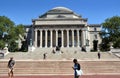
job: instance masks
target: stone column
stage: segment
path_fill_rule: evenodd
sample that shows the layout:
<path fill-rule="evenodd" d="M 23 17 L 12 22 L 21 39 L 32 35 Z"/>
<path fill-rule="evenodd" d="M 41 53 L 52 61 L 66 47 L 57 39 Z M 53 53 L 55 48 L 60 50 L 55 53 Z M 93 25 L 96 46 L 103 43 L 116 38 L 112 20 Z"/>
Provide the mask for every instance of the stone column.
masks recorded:
<path fill-rule="evenodd" d="M 74 47 L 74 30 L 72 30 L 72 47 Z"/>
<path fill-rule="evenodd" d="M 51 43 L 53 42 L 52 39 L 53 35 L 53 31 L 51 29 L 50 32 L 51 37 L 50 35 L 51 38 L 50 45 L 51 49 L 53 44 Z"/>
<path fill-rule="evenodd" d="M 37 30 L 35 30 L 35 44 L 34 44 L 36 48 L 37 46 Z"/>
<path fill-rule="evenodd" d="M 56 30 L 56 46 L 58 46 L 58 30 Z"/>
<path fill-rule="evenodd" d="M 40 46 L 42 49 L 42 30 L 40 30 Z"/>
<path fill-rule="evenodd" d="M 77 30 L 77 46 L 79 47 L 80 46 L 79 35 L 79 30 Z"/>
<path fill-rule="evenodd" d="M 90 45 L 90 37 L 89 26 L 88 29 L 88 38 L 89 42 L 88 45 Z"/>
<path fill-rule="evenodd" d="M 67 30 L 67 47 L 69 47 L 69 30 Z"/>
<path fill-rule="evenodd" d="M 86 40 L 85 36 L 86 38 L 85 30 L 82 30 L 82 46 L 85 46 L 86 44 L 85 40 Z"/>
<path fill-rule="evenodd" d="M 90 38 L 89 37 L 89 32 L 87 27 L 86 32 L 86 45 L 89 46 L 89 42 Z"/>
<path fill-rule="evenodd" d="M 35 45 L 35 33 L 33 27 L 32 28 L 32 36 L 31 34 L 32 42 L 32 47 L 34 44 L 34 48 L 35 47 L 34 43 Z"/>
<path fill-rule="evenodd" d="M 47 40 L 48 42 L 47 35 L 47 30 L 45 30 L 45 47 L 47 47 Z"/>
<path fill-rule="evenodd" d="M 64 47 L 64 37 L 63 30 L 61 30 L 62 34 L 62 46 L 60 47 Z"/>

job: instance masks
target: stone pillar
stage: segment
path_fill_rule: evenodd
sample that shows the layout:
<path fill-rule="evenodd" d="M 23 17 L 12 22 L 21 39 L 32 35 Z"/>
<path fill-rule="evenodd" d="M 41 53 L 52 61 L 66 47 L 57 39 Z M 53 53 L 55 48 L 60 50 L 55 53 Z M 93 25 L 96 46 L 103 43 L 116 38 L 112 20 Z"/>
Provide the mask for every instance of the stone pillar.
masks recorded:
<path fill-rule="evenodd" d="M 40 46 L 42 49 L 42 30 L 40 30 Z"/>
<path fill-rule="evenodd" d="M 45 30 L 45 47 L 47 47 L 47 40 L 48 42 L 47 35 L 47 30 Z"/>
<path fill-rule="evenodd" d="M 53 39 L 53 31 L 51 29 L 50 34 L 51 36 L 49 37 L 51 37 L 50 41 L 51 39 L 50 44 L 51 49 L 53 44 L 51 43 L 53 43 L 52 39 L 53 41 L 52 37 Z"/>
<path fill-rule="evenodd" d="M 74 47 L 74 30 L 72 30 L 72 47 Z"/>
<path fill-rule="evenodd" d="M 86 38 L 85 34 L 86 36 L 85 31 L 86 30 L 82 30 L 82 46 L 85 46 L 86 45 L 85 40 L 85 36 Z"/>
<path fill-rule="evenodd" d="M 79 35 L 79 30 L 77 30 L 77 46 L 79 47 L 80 46 Z"/>
<path fill-rule="evenodd" d="M 56 46 L 58 46 L 58 30 L 56 30 Z"/>
<path fill-rule="evenodd" d="M 63 30 L 61 30 L 62 34 L 62 46 L 60 47 L 64 47 L 64 37 Z"/>
<path fill-rule="evenodd" d="M 35 44 L 34 44 L 36 48 L 37 46 L 37 30 L 35 30 Z"/>
<path fill-rule="evenodd" d="M 69 47 L 69 30 L 67 30 L 67 47 Z"/>
<path fill-rule="evenodd" d="M 89 39 L 88 27 L 87 29 L 86 27 L 85 36 L 86 36 L 85 39 L 86 51 L 86 52 L 90 52 Z"/>
<path fill-rule="evenodd" d="M 32 42 L 32 46 L 36 47 L 35 46 L 34 43 L 35 45 L 35 33 L 33 27 L 32 28 L 32 36 L 31 34 Z"/>

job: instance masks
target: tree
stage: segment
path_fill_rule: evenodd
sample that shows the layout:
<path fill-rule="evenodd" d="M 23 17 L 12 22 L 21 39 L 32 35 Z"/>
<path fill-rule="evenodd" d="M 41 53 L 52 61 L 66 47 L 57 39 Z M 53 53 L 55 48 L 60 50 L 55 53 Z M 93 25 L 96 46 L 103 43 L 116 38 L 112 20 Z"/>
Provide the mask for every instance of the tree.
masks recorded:
<path fill-rule="evenodd" d="M 0 16 L 0 48 L 4 48 L 5 47 L 5 43 L 8 43 L 8 47 L 10 51 L 11 49 L 11 51 L 15 49 L 16 51 L 16 47 L 15 46 L 17 45 L 16 40 L 18 40 L 20 38 L 20 34 L 22 37 L 24 34 L 24 26 L 20 24 L 21 25 L 15 25 L 13 21 L 12 21 L 8 18 L 5 16 Z"/>
<path fill-rule="evenodd" d="M 118 48 L 120 48 L 120 16 L 114 16 L 110 18 L 107 18 L 105 21 L 105 22 L 102 23 L 102 27 L 103 25 L 101 34 L 103 39 L 102 41 L 102 44 L 107 47 L 111 46 L 109 45 L 108 45 L 111 41 L 113 43 L 113 47 Z M 105 48 L 105 47 L 104 46 L 104 48 Z"/>

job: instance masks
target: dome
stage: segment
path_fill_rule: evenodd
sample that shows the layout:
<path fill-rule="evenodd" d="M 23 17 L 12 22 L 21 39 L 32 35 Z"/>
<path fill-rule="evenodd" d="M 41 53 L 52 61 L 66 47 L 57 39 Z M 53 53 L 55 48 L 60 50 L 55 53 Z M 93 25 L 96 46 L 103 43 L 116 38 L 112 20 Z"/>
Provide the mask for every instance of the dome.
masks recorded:
<path fill-rule="evenodd" d="M 71 12 L 73 11 L 65 7 L 56 7 L 51 10 L 61 10 Z"/>
<path fill-rule="evenodd" d="M 69 13 L 73 12 L 73 11 L 65 7 L 56 7 L 52 9 L 48 12 L 58 12 L 65 13 Z"/>

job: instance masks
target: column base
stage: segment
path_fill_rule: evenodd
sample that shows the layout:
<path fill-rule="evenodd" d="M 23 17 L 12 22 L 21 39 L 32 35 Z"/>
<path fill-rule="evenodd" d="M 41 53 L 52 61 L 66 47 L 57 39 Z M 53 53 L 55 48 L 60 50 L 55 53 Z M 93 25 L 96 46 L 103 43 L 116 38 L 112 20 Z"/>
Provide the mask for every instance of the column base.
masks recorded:
<path fill-rule="evenodd" d="M 69 46 L 66 47 L 69 48 Z"/>

